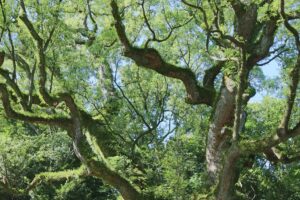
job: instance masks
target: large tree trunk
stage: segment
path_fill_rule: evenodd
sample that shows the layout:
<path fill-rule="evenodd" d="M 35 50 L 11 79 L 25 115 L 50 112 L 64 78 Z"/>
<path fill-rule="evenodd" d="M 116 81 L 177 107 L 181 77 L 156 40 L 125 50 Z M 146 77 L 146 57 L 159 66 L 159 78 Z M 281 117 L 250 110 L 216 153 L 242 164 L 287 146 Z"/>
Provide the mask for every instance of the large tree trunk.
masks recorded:
<path fill-rule="evenodd" d="M 216 184 L 218 180 L 219 174 L 222 168 L 222 158 L 228 142 L 229 142 L 230 134 L 228 127 L 231 127 L 233 124 L 234 111 L 235 93 L 234 81 L 225 76 L 223 84 L 219 98 L 216 104 L 215 109 L 210 127 L 207 138 L 206 155 L 207 169 L 210 180 L 210 184 Z"/>
<path fill-rule="evenodd" d="M 232 128 L 234 123 L 234 119 L 236 96 L 237 90 L 235 84 L 233 80 L 225 76 L 224 79 L 220 94 L 216 103 L 215 109 L 210 127 L 207 138 L 206 157 L 207 165 L 207 169 L 210 180 L 209 181 L 209 185 L 213 187 L 217 187 L 215 199 L 220 200 L 230 200 L 234 199 L 234 186 L 238 179 L 239 175 L 239 170 L 237 166 L 238 161 L 240 156 L 239 150 L 236 144 L 232 140 Z"/>
<path fill-rule="evenodd" d="M 216 199 L 219 200 L 231 200 L 235 199 L 235 184 L 238 180 L 240 171 L 237 164 L 239 160 L 240 156 L 240 153 L 238 148 L 234 143 L 230 148 L 227 153 L 224 157 L 223 167 L 219 177 L 218 192 L 217 190 Z"/>

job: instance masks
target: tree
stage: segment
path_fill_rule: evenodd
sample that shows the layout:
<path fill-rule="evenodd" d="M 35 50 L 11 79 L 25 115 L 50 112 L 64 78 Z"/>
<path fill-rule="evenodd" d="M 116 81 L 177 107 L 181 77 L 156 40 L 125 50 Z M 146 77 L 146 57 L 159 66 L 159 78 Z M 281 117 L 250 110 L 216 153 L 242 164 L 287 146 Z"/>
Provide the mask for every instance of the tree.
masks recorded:
<path fill-rule="evenodd" d="M 0 69 L 1 78 L 0 91 L 4 112 L 7 117 L 35 126 L 59 127 L 60 132 L 66 132 L 72 141 L 74 151 L 82 166 L 77 169 L 61 172 L 42 173 L 35 176 L 24 192 L 34 189 L 41 181 L 67 179 L 74 177 L 91 176 L 99 178 L 118 191 L 124 200 L 147 199 L 215 199 L 222 200 L 241 198 L 238 193 L 244 191 L 235 184 L 244 179 L 240 175 L 257 163 L 257 169 L 263 169 L 259 166 L 260 158 L 275 163 L 298 162 L 297 151 L 287 151 L 281 146 L 291 141 L 297 149 L 297 137 L 300 133 L 299 105 L 300 48 L 299 31 L 299 4 L 294 1 L 246 1 L 238 0 L 218 1 L 177 1 L 173 0 L 163 1 L 90 1 L 21 1 L 1 2 L 1 46 L 3 50 L 0 57 L 4 62 Z M 259 81 L 260 68 L 274 60 L 282 64 L 282 91 L 280 103 L 284 112 L 274 112 L 274 118 L 270 122 L 262 121 L 256 113 L 265 113 L 248 103 L 255 94 L 255 89 L 265 89 Z M 177 98 L 183 96 L 183 89 L 186 93 L 185 104 Z M 260 123 L 260 127 L 255 126 L 256 121 Z M 284 97 L 286 102 L 281 104 Z"/>

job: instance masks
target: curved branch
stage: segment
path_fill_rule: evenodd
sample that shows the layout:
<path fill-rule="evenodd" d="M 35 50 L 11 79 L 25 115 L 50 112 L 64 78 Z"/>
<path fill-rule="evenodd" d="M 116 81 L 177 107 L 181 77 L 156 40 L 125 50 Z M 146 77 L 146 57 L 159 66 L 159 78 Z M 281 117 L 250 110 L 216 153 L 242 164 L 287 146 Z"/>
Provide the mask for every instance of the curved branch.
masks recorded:
<path fill-rule="evenodd" d="M 281 51 L 267 61 L 263 63 L 257 63 L 257 66 L 263 66 L 270 63 L 271 62 L 277 58 L 282 54 L 288 50 L 286 49 L 285 49 Z"/>
<path fill-rule="evenodd" d="M 102 162 L 99 162 L 92 160 L 88 163 L 91 170 L 92 175 L 93 175 L 102 179 L 107 183 L 112 186 L 116 188 L 121 194 L 124 199 L 127 200 L 137 200 L 146 199 L 144 198 L 143 198 L 141 193 L 126 179 L 119 174 L 117 173 L 106 164 Z"/>
<path fill-rule="evenodd" d="M 34 123 L 50 125 L 58 126 L 64 128 L 69 128 L 70 124 L 71 124 L 71 120 L 67 118 L 61 117 L 51 117 L 47 118 L 38 116 L 33 116 L 20 113 L 16 112 L 11 106 L 9 97 L 9 93 L 7 89 L 5 84 L 0 84 L 0 89 L 1 99 L 6 115 L 10 118 L 11 118 L 32 123 Z"/>
<path fill-rule="evenodd" d="M 152 35 L 152 39 L 150 40 L 156 40 L 156 34 L 154 30 L 152 28 L 146 15 L 145 6 L 144 7 L 145 1 L 146 0 L 142 0 L 142 3 L 140 4 L 142 8 L 142 11 L 144 19 L 145 22 L 147 27 L 151 33 Z M 147 43 L 145 44 L 148 44 L 148 40 Z"/>
<path fill-rule="evenodd" d="M 205 74 L 203 80 L 203 85 L 206 87 L 214 88 L 214 82 L 217 76 L 221 71 L 221 68 L 224 66 L 225 62 L 223 61 L 218 62 L 217 64 L 210 68 L 206 70 L 205 69 Z"/>
<path fill-rule="evenodd" d="M 264 152 L 269 149 L 279 144 L 288 140 L 288 139 L 296 137 L 300 135 L 300 120 L 293 129 L 288 130 L 284 135 L 280 133 L 280 129 L 278 130 L 273 131 L 273 133 L 265 137 L 260 140 L 243 141 L 239 144 L 241 152 L 244 154 L 250 154 L 260 152 Z"/>
<path fill-rule="evenodd" d="M 284 0 L 281 0 L 280 10 L 281 16 L 282 16 L 284 20 L 284 24 L 287 29 L 292 33 L 295 39 L 296 46 L 299 52 L 300 52 L 300 42 L 299 33 L 296 28 L 295 28 L 289 23 L 288 18 L 288 17 L 285 12 L 285 4 Z"/>
<path fill-rule="evenodd" d="M 29 110 L 29 106 L 28 108 L 26 100 L 26 95 L 22 93 L 16 82 L 11 78 L 9 74 L 10 74 L 9 71 L 8 71 L 4 69 L 0 68 L 0 75 L 4 78 L 6 79 L 6 83 L 11 87 L 19 98 L 20 98 L 21 102 L 20 102 L 23 108 L 23 109 L 28 111 Z"/>
<path fill-rule="evenodd" d="M 190 104 L 205 104 L 210 106 L 213 104 L 213 100 L 215 96 L 215 90 L 199 86 L 195 75 L 190 69 L 178 67 L 169 63 L 165 62 L 161 56 L 158 51 L 152 48 L 139 48 L 132 46 L 132 45 L 126 35 L 125 29 L 120 16 L 119 9 L 116 2 L 113 0 L 111 1 L 112 13 L 115 20 L 115 28 L 117 32 L 120 41 L 125 49 L 124 55 L 127 57 L 132 59 L 138 65 L 155 71 L 162 75 L 173 78 L 181 80 L 185 86 L 187 94 L 186 102 Z"/>
<path fill-rule="evenodd" d="M 188 6 L 196 9 L 200 10 L 203 15 L 203 18 L 207 31 L 210 30 L 210 27 L 208 23 L 207 16 L 207 15 L 204 9 L 200 6 L 191 4 L 192 3 L 189 3 L 185 0 L 181 0 L 182 2 L 183 3 Z"/>

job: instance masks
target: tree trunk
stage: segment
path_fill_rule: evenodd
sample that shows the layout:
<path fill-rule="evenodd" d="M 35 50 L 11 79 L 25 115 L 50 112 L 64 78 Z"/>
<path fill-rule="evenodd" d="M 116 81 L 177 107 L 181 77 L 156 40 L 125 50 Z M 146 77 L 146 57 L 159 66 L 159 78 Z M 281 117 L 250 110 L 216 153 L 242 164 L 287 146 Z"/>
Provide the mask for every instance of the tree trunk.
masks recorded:
<path fill-rule="evenodd" d="M 233 125 L 234 110 L 235 94 L 235 89 L 233 80 L 232 80 L 227 77 L 225 77 L 223 82 L 223 86 L 217 103 L 216 104 L 215 109 L 210 127 L 207 138 L 206 155 L 207 169 L 210 180 L 209 179 L 210 185 L 215 185 L 218 181 L 219 174 L 222 168 L 222 158 L 227 145 L 225 145 L 229 142 L 230 136 L 230 132 L 229 128 Z"/>
<path fill-rule="evenodd" d="M 239 171 L 237 165 L 240 155 L 239 149 L 235 143 L 231 141 L 232 137 L 232 130 L 234 119 L 235 105 L 236 89 L 235 84 L 233 80 L 225 76 L 221 90 L 220 95 L 216 104 L 215 109 L 210 127 L 207 138 L 206 157 L 208 176 L 209 174 L 209 186 L 217 186 L 216 194 L 215 199 L 220 200 L 230 200 L 234 199 L 234 186 L 239 176 Z"/>
<path fill-rule="evenodd" d="M 233 144 L 230 148 L 228 152 L 225 156 L 224 161 L 222 172 L 221 171 L 220 175 L 217 194 L 216 199 L 219 200 L 231 200 L 235 199 L 235 192 L 234 188 L 235 184 L 238 180 L 239 176 L 239 172 L 238 165 L 237 165 L 240 155 L 240 154 L 239 150 L 235 144 Z"/>

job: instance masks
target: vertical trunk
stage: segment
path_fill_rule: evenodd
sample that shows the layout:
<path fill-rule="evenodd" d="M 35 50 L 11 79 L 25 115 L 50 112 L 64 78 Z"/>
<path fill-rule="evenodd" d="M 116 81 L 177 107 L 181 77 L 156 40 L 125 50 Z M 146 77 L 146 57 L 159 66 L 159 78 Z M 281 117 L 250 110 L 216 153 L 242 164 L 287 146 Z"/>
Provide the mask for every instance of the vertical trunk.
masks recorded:
<path fill-rule="evenodd" d="M 225 77 L 223 82 L 223 86 L 221 90 L 220 96 L 216 105 L 215 110 L 210 127 L 207 138 L 206 157 L 207 167 L 208 173 L 210 180 L 210 184 L 215 185 L 218 180 L 219 174 L 222 168 L 222 157 L 224 153 L 224 149 L 226 149 L 226 144 L 230 138 L 230 130 L 226 127 L 230 127 L 234 124 L 232 123 L 234 115 L 235 93 L 236 93 L 234 83 L 232 80 L 227 77 Z"/>
<path fill-rule="evenodd" d="M 238 148 L 233 144 L 230 148 L 224 159 L 224 162 L 222 171 L 220 174 L 219 182 L 218 186 L 218 190 L 216 199 L 219 200 L 231 200 L 235 199 L 234 189 L 235 184 L 237 181 L 239 177 L 239 172 L 238 165 L 237 165 L 240 155 Z"/>
<path fill-rule="evenodd" d="M 221 88 L 220 96 L 217 103 L 209 131 L 207 141 L 206 157 L 208 173 L 210 177 L 212 185 L 217 185 L 217 189 L 215 198 L 218 200 L 231 200 L 235 199 L 234 187 L 239 177 L 239 172 L 238 163 L 240 156 L 240 152 L 238 148 L 237 141 L 233 137 L 234 134 L 238 135 L 238 133 L 245 121 L 240 121 L 240 117 L 240 112 L 235 112 L 237 99 L 236 100 L 237 90 L 241 90 L 240 96 L 243 92 L 244 88 L 243 84 L 237 89 L 233 80 L 225 76 L 222 89 Z M 239 123 L 234 122 L 236 117 L 239 117 L 237 120 Z M 235 124 L 236 130 L 232 129 Z M 241 95 L 239 101 L 241 104 Z"/>
<path fill-rule="evenodd" d="M 232 144 L 232 129 L 234 118 L 236 89 L 234 81 L 227 77 L 225 77 L 223 82 L 223 86 L 220 93 L 220 96 L 216 105 L 215 110 L 210 127 L 208 134 L 207 141 L 206 154 L 207 168 L 210 179 L 210 186 L 217 186 L 216 200 L 234 200 L 234 186 L 237 180 L 238 180 L 239 172 L 237 165 L 240 156 L 239 151 L 236 146 L 234 142 Z"/>

